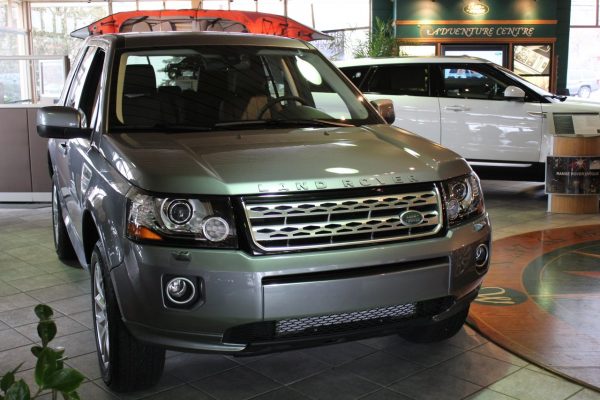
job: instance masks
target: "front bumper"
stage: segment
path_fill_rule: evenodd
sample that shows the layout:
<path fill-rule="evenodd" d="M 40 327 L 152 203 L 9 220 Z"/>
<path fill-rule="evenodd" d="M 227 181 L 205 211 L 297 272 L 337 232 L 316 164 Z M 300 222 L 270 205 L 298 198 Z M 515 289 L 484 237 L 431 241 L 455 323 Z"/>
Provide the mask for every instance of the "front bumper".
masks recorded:
<path fill-rule="evenodd" d="M 475 268 L 473 258 L 475 247 L 482 243 L 489 244 L 491 230 L 486 216 L 451 230 L 443 237 L 349 249 L 265 256 L 252 256 L 240 251 L 189 249 L 190 257 L 187 261 L 177 257 L 181 249 L 129 243 L 123 264 L 112 269 L 111 273 L 122 315 L 129 330 L 140 340 L 179 350 L 230 353 L 256 352 L 398 332 L 403 327 L 429 323 L 447 317 L 467 307 L 476 294 L 487 268 Z M 334 315 L 353 315 L 364 310 L 379 310 L 406 304 L 415 304 L 415 312 L 405 318 L 374 318 L 367 324 L 354 325 L 342 323 L 341 329 L 334 331 L 314 329 L 312 334 L 278 336 L 275 327 L 279 321 Z M 191 309 L 167 308 L 163 293 L 164 276 L 196 276 L 204 289 L 201 298 Z"/>

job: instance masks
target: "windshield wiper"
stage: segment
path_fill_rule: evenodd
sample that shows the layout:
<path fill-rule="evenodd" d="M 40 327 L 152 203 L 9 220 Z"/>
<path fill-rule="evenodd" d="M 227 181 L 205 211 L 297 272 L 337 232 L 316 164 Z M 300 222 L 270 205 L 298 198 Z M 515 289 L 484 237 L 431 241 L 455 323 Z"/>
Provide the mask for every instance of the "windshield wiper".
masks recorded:
<path fill-rule="evenodd" d="M 213 130 L 212 127 L 203 126 L 185 125 L 175 125 L 157 124 L 153 126 L 124 126 L 112 127 L 111 132 L 146 132 L 169 133 L 194 132 L 200 132 L 209 131 Z"/>
<path fill-rule="evenodd" d="M 351 127 L 355 125 L 339 122 L 315 119 L 272 119 L 268 120 L 235 121 L 218 123 L 213 126 L 216 128 L 234 128 L 259 127 L 275 127 L 288 126 L 321 127 Z"/>
<path fill-rule="evenodd" d="M 556 99 L 562 102 L 564 102 L 567 98 L 567 96 L 562 95 L 550 94 L 548 95 L 544 95 L 545 98 L 549 98 Z"/>

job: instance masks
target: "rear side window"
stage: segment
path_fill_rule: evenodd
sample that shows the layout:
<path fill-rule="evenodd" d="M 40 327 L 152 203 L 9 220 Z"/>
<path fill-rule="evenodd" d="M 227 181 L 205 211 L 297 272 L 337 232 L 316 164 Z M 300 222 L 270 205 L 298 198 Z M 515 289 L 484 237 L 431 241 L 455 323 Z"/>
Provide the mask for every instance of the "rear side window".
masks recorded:
<path fill-rule="evenodd" d="M 366 93 L 393 95 L 429 96 L 429 73 L 427 64 L 418 64 L 416 65 L 398 65 L 380 66 L 376 68 L 368 82 L 362 89 Z"/>
<path fill-rule="evenodd" d="M 360 89 L 363 82 L 369 70 L 369 66 L 362 66 L 358 67 L 349 67 L 341 69 L 344 74 L 351 80 L 354 85 Z"/>

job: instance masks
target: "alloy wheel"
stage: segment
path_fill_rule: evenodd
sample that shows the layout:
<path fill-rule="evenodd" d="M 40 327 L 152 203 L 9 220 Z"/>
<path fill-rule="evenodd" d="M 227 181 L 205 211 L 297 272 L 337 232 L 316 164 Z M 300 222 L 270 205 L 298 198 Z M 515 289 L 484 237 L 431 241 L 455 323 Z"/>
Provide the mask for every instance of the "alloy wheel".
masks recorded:
<path fill-rule="evenodd" d="M 105 291 L 101 268 L 97 260 L 93 266 L 94 270 L 94 286 L 93 291 L 95 322 L 95 332 L 98 350 L 103 368 L 108 370 L 109 364 L 110 347 L 109 338 L 109 328 L 107 308 Z"/>

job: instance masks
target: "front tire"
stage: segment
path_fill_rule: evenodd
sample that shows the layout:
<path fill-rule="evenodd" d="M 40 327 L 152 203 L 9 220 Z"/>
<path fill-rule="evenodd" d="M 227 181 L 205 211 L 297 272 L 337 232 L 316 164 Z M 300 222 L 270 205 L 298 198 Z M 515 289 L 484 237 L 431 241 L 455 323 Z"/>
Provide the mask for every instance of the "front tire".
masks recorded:
<path fill-rule="evenodd" d="M 588 86 L 583 86 L 579 89 L 578 93 L 578 97 L 583 98 L 589 98 L 591 94 L 591 88 Z"/>
<path fill-rule="evenodd" d="M 442 321 L 433 323 L 424 327 L 414 328 L 401 332 L 400 336 L 406 340 L 415 343 L 430 343 L 442 341 L 451 338 L 459 332 L 464 324 L 468 315 L 469 309 L 469 305 L 465 309 L 450 317 Z"/>
<path fill-rule="evenodd" d="M 58 190 L 56 182 L 53 182 L 52 193 L 52 212 L 53 234 L 55 250 L 60 260 L 68 261 L 76 259 L 76 255 L 73 247 L 67 232 L 67 229 L 62 214 L 62 210 L 58 194 Z"/>
<path fill-rule="evenodd" d="M 149 388 L 158 382 L 163 370 L 165 358 L 165 348 L 146 344 L 139 341 L 131 335 L 122 320 L 115 293 L 109 273 L 103 260 L 101 243 L 97 242 L 91 258 L 90 266 L 92 293 L 93 322 L 98 358 L 103 380 L 110 389 L 120 392 L 127 392 Z"/>

